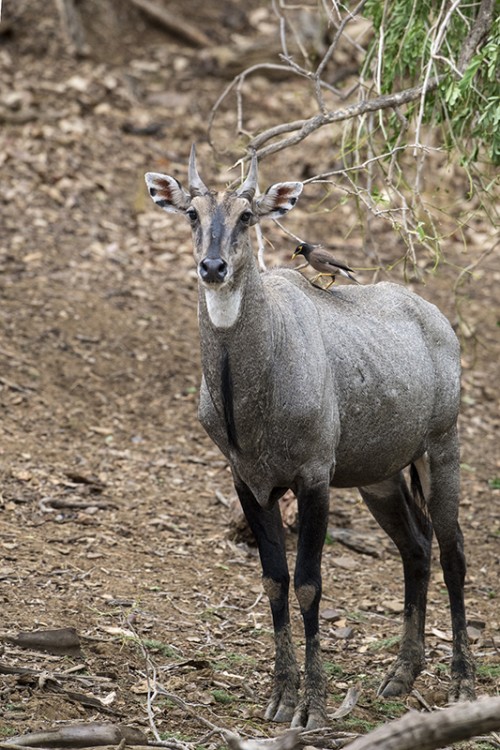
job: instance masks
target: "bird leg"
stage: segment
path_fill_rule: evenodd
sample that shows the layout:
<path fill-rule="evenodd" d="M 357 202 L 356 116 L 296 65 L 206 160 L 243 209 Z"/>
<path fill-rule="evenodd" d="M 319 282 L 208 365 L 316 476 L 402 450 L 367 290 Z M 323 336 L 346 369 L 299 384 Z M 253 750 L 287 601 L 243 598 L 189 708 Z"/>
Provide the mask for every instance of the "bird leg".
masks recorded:
<path fill-rule="evenodd" d="M 320 277 L 329 276 L 331 279 L 330 283 L 324 288 L 327 290 L 329 289 L 331 285 L 335 282 L 335 275 L 331 273 L 327 273 L 321 272 L 323 273 L 319 273 L 309 281 L 314 284 Z"/>

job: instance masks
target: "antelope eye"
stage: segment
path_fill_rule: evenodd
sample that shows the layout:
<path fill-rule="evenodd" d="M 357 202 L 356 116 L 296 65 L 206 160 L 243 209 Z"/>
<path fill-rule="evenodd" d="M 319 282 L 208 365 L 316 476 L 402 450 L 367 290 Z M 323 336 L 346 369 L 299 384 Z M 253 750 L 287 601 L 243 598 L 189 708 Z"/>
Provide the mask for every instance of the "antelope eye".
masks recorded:
<path fill-rule="evenodd" d="M 186 211 L 186 215 L 187 215 L 191 222 L 195 222 L 198 218 L 198 214 L 196 210 L 193 208 L 191 208 Z"/>
<path fill-rule="evenodd" d="M 245 211 L 241 214 L 240 219 L 240 221 L 245 224 L 249 223 L 253 215 L 251 211 Z"/>

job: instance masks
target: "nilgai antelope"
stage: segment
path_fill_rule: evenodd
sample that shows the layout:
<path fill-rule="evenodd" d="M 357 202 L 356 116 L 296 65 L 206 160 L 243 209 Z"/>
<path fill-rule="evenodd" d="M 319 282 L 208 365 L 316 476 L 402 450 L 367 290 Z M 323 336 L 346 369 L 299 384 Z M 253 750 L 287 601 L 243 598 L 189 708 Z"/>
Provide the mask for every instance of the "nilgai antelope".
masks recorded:
<path fill-rule="evenodd" d="M 357 487 L 372 514 L 395 543 L 402 557 L 405 587 L 404 622 L 399 654 L 379 689 L 382 696 L 407 694 L 424 663 L 424 628 L 433 526 L 439 545 L 441 563 L 449 596 L 453 635 L 450 699 L 469 700 L 474 698 L 474 669 L 467 638 L 463 591 L 465 571 L 462 535 L 458 523 L 459 483 L 459 451 L 456 426 L 459 403 L 459 344 L 448 322 L 436 307 L 403 287 L 390 283 L 341 287 L 333 293 L 317 289 L 292 268 L 259 272 L 251 245 L 248 228 L 262 219 L 281 217 L 294 207 L 302 190 L 301 182 L 277 182 L 256 198 L 257 161 L 254 155 L 247 177 L 239 189 L 218 194 L 208 189 L 198 174 L 193 147 L 189 165 L 189 190 L 171 176 L 149 172 L 145 178 L 153 201 L 164 210 L 183 214 L 191 224 L 199 284 L 199 320 L 203 374 L 198 418 L 228 460 L 239 499 L 258 544 L 265 591 L 269 597 L 275 636 L 275 664 L 273 688 L 265 718 L 313 728 L 326 725 L 326 683 L 320 651 L 318 615 L 321 595 L 321 560 L 327 525 L 330 487 Z M 278 499 L 291 487 L 298 500 L 299 531 L 294 586 L 303 619 L 306 643 L 303 693 L 299 694 L 299 669 L 292 642 L 288 605 L 289 579 Z M 401 470 L 410 465 L 413 491 L 409 490 Z"/>

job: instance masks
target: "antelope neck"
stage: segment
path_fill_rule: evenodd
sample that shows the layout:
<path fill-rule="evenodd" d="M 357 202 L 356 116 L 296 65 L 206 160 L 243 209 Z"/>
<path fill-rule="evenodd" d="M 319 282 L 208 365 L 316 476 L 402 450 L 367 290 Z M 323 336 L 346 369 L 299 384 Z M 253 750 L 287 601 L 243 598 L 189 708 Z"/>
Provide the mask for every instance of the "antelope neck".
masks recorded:
<path fill-rule="evenodd" d="M 241 414 L 258 395 L 264 386 L 272 355 L 268 310 L 261 278 L 257 268 L 246 266 L 235 287 L 210 290 L 203 286 L 200 289 L 200 337 L 203 373 L 213 403 L 223 422 L 229 447 L 238 452 L 241 446 L 241 436 L 237 428 L 241 425 Z"/>

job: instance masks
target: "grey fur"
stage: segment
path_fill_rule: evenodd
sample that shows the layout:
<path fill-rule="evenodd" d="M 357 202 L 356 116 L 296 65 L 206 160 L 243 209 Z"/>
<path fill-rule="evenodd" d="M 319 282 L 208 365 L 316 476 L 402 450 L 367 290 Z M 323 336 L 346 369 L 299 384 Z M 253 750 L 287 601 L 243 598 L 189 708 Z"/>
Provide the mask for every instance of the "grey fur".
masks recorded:
<path fill-rule="evenodd" d="M 345 487 L 371 485 L 390 477 L 425 453 L 430 435 L 450 429 L 456 422 L 459 400 L 459 345 L 447 321 L 436 308 L 401 286 L 385 283 L 337 289 L 332 296 L 313 287 L 295 271 L 279 270 L 259 275 L 255 268 L 255 278 L 244 293 L 242 314 L 231 332 L 215 336 L 205 308 L 203 294 L 199 305 L 204 379 L 211 395 L 216 394 L 220 381 L 218 368 L 213 370 L 222 341 L 239 373 L 233 372 L 234 420 L 241 443 L 241 453 L 232 455 L 214 399 L 202 395 L 199 415 L 205 428 L 262 505 L 266 505 L 274 486 L 292 487 L 296 477 L 328 476 L 332 486 Z"/>
<path fill-rule="evenodd" d="M 403 478 L 402 469 L 417 462 L 419 472 L 428 467 L 429 476 L 421 476 L 421 485 L 430 488 L 425 499 L 441 550 L 441 560 L 449 592 L 454 638 L 451 694 L 454 699 L 471 699 L 474 695 L 474 669 L 467 642 L 463 596 L 465 565 L 458 519 L 459 465 L 456 426 L 459 404 L 460 376 L 459 344 L 448 322 L 435 306 L 403 287 L 391 283 L 337 288 L 329 294 L 314 287 L 294 270 L 281 269 L 259 274 L 247 230 L 240 217 L 253 210 L 254 220 L 275 216 L 292 209 L 302 188 L 300 183 L 277 183 L 256 200 L 252 200 L 254 179 L 246 180 L 244 193 L 200 194 L 200 182 L 192 160 L 197 187 L 191 199 L 199 221 L 193 228 L 199 277 L 199 318 L 203 375 L 199 411 L 201 423 L 229 461 L 241 503 L 258 541 L 275 626 L 276 652 L 275 683 L 266 718 L 289 720 L 295 707 L 293 723 L 313 728 L 325 723 L 325 678 L 322 670 L 318 632 L 318 612 L 321 593 L 320 561 L 327 521 L 329 487 L 358 487 L 373 514 L 399 547 L 405 572 L 405 620 L 399 656 L 381 688 L 383 696 L 407 692 L 423 665 L 425 613 L 432 530 Z M 294 583 L 304 620 L 306 640 L 305 684 L 303 698 L 298 700 L 296 663 L 291 643 L 288 609 L 289 580 L 281 521 L 276 501 L 288 487 L 297 494 L 299 510 L 299 541 Z M 225 221 L 216 241 L 226 270 L 219 283 L 203 283 L 199 264 L 215 250 L 212 223 L 215 212 L 224 212 Z M 172 202 L 165 210 L 185 211 L 184 193 L 176 189 L 168 176 L 147 175 L 146 179 L 154 201 L 155 179 Z"/>

